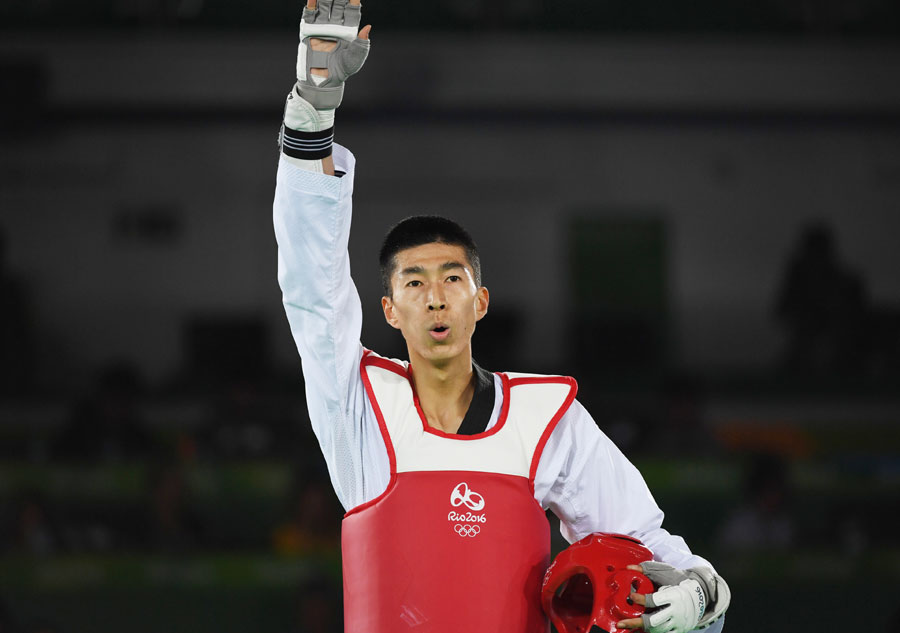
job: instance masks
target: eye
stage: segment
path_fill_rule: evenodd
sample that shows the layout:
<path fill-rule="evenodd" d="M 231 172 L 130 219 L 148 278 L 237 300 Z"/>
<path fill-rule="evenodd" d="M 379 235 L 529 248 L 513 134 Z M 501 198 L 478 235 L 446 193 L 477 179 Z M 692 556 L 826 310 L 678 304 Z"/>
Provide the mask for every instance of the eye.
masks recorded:
<path fill-rule="evenodd" d="M 421 285 L 421 281 L 417 280 L 411 280 L 405 285 L 408 287 L 416 287 Z"/>
<path fill-rule="evenodd" d="M 452 275 L 447 278 L 447 282 L 448 281 L 452 282 L 461 281 L 461 277 L 457 275 Z"/>

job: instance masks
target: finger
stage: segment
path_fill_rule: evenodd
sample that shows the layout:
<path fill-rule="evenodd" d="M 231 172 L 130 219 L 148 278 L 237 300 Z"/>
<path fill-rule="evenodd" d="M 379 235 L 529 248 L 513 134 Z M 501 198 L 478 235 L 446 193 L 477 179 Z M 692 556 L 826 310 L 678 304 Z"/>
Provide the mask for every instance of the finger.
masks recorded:
<path fill-rule="evenodd" d="M 633 591 L 630 595 L 630 597 L 633 602 L 642 606 L 646 606 L 646 595 L 637 593 Z"/>
<path fill-rule="evenodd" d="M 639 565 L 628 565 L 626 568 L 630 570 L 642 572 L 643 571 L 641 566 Z"/>
<path fill-rule="evenodd" d="M 306 8 L 314 10 L 317 6 L 317 0 L 307 0 Z"/>
<path fill-rule="evenodd" d="M 367 25 L 361 29 L 358 35 L 358 39 L 368 40 L 371 29 L 371 25 Z"/>
<path fill-rule="evenodd" d="M 632 618 L 630 619 L 622 620 L 616 623 L 616 627 L 622 629 L 637 629 L 642 627 L 643 622 L 641 618 Z"/>
<path fill-rule="evenodd" d="M 344 23 L 345 8 L 348 6 L 348 0 L 333 0 L 331 14 L 331 18 L 333 23 L 341 24 Z"/>
<path fill-rule="evenodd" d="M 352 6 L 360 6 L 361 4 L 361 0 L 349 0 L 349 5 Z"/>

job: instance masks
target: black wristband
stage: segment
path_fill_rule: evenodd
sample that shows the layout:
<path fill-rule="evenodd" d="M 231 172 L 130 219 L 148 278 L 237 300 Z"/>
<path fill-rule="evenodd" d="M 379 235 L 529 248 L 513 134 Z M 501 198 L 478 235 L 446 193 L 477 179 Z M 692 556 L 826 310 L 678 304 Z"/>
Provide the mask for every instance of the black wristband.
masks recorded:
<path fill-rule="evenodd" d="M 319 160 L 331 156 L 334 134 L 334 127 L 319 132 L 306 132 L 294 130 L 283 125 L 281 136 L 281 149 L 285 155 L 295 158 L 307 160 Z"/>

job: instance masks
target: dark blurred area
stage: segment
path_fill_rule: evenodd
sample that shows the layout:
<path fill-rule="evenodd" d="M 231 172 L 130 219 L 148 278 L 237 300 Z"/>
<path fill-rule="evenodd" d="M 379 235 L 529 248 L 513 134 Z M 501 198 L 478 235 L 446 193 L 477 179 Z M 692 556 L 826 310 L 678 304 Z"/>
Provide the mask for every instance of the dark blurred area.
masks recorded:
<path fill-rule="evenodd" d="M 774 33 L 833 32 L 857 34 L 896 34 L 900 23 L 900 8 L 888 0 L 863 0 L 851 3 L 837 1 L 738 0 L 693 2 L 689 5 L 653 0 L 611 1 L 603 3 L 579 2 L 575 0 L 436 0 L 429 3 L 372 3 L 366 6 L 367 15 L 386 30 L 450 30 L 487 28 L 501 30 L 545 29 L 620 32 L 707 32 Z M 0 14 L 6 23 L 18 27 L 85 27 L 118 28 L 185 25 L 215 28 L 268 28 L 287 25 L 297 16 L 297 6 L 285 0 L 271 0 L 254 4 L 251 11 L 245 4 L 230 2 L 205 2 L 201 0 L 129 0 L 66 2 L 59 0 L 45 0 L 41 2 L 12 1 L 5 4 Z"/>
<path fill-rule="evenodd" d="M 900 618 L 887 593 L 900 580 L 900 521 L 892 510 L 900 492 L 900 7 L 896 2 L 616 2 L 443 0 L 429 3 L 365 3 L 364 20 L 375 25 L 371 60 L 350 86 L 337 119 L 337 140 L 355 152 L 358 161 L 351 257 L 364 308 L 363 343 L 384 355 L 405 356 L 402 340 L 382 323 L 376 253 L 384 229 L 407 214 L 449 214 L 467 226 L 480 244 L 492 311 L 475 332 L 475 358 L 488 369 L 574 374 L 580 399 L 643 473 L 666 516 L 666 527 L 715 564 L 735 593 L 727 631 L 834 629 L 865 618 L 867 631 L 897 631 Z M 0 5 L 0 592 L 0 633 L 143 631 L 341 632 L 340 510 L 307 418 L 299 360 L 281 306 L 271 221 L 278 125 L 294 67 L 300 4 L 133 0 L 70 3 L 48 0 Z"/>

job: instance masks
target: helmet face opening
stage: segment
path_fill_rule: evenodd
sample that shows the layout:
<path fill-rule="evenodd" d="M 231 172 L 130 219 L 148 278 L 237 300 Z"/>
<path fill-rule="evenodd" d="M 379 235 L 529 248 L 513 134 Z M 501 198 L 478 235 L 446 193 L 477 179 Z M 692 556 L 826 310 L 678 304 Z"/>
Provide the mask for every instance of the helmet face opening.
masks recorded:
<path fill-rule="evenodd" d="M 567 622 L 573 633 L 584 633 L 590 626 L 594 600 L 594 591 L 593 584 L 586 573 L 577 573 L 564 582 L 553 597 L 552 606 L 554 612 Z"/>

